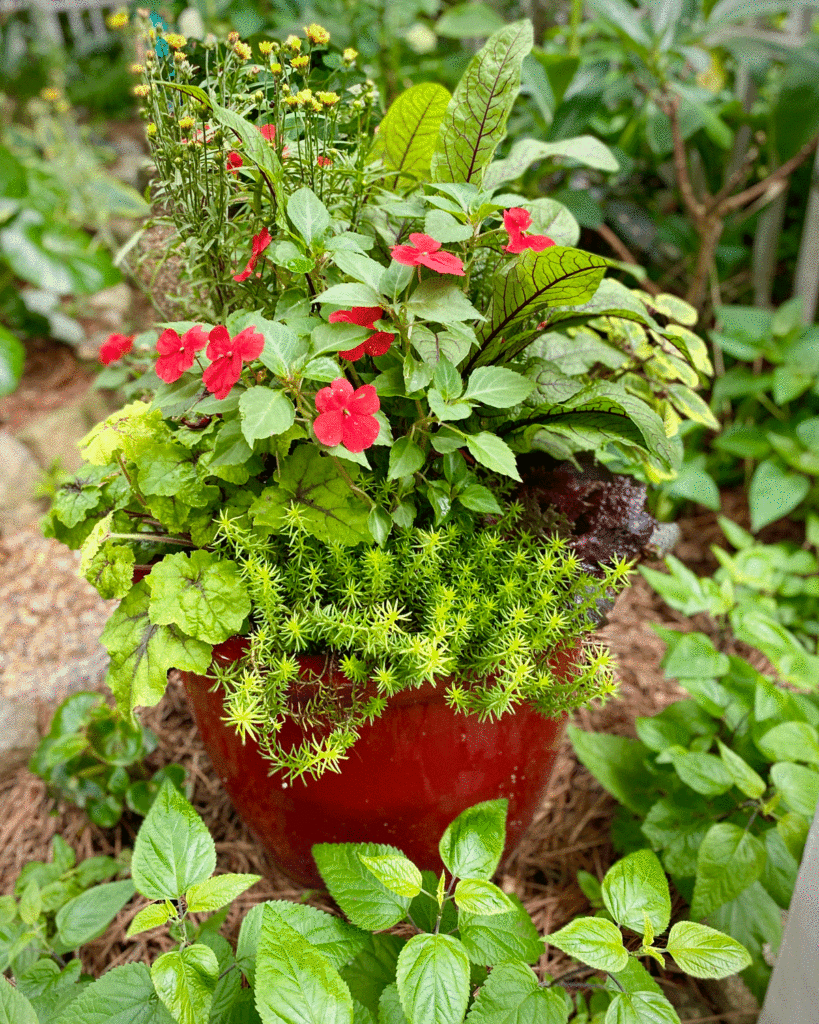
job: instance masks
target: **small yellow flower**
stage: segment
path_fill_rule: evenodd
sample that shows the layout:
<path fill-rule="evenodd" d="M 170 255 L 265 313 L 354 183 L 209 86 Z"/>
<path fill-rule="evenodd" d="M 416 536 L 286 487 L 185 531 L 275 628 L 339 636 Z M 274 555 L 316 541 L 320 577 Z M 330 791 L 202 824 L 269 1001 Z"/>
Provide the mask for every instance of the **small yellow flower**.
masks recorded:
<path fill-rule="evenodd" d="M 343 52 L 342 56 L 345 63 L 351 64 L 354 63 L 358 56 L 358 51 L 352 48 L 346 48 Z"/>
<path fill-rule="evenodd" d="M 262 56 L 269 56 L 273 51 L 273 42 L 268 40 L 264 40 L 258 43 L 258 47 L 259 51 Z"/>
<path fill-rule="evenodd" d="M 299 99 L 294 95 L 288 95 L 283 98 L 285 102 L 289 107 L 293 108 L 300 105 Z"/>
<path fill-rule="evenodd" d="M 234 46 L 234 51 L 241 60 L 246 61 L 250 59 L 252 55 L 252 49 L 247 43 L 241 42 L 237 42 Z"/>
<path fill-rule="evenodd" d="M 302 55 L 291 59 L 291 66 L 297 70 L 303 70 L 309 68 L 310 62 L 310 57 L 306 55 Z"/>
<path fill-rule="evenodd" d="M 282 67 L 280 63 L 276 62 L 271 62 L 269 66 L 270 72 L 275 75 L 278 75 L 282 73 Z"/>
<path fill-rule="evenodd" d="M 173 55 L 173 62 L 178 65 L 183 64 L 187 59 L 185 54 L 180 51 L 176 51 Z"/>
<path fill-rule="evenodd" d="M 304 106 L 311 103 L 313 99 L 312 92 L 310 89 L 302 89 L 296 95 L 296 101 L 299 106 Z"/>
<path fill-rule="evenodd" d="M 62 91 L 55 87 L 46 87 L 41 90 L 40 96 L 45 102 L 56 103 L 62 98 Z"/>
<path fill-rule="evenodd" d="M 195 119 L 191 116 L 184 116 L 178 120 L 178 125 L 180 129 L 187 130 L 193 127 L 195 123 Z"/>
<path fill-rule="evenodd" d="M 64 114 L 68 112 L 71 108 L 69 102 L 64 99 L 55 102 L 55 112 L 59 114 Z"/>
<path fill-rule="evenodd" d="M 149 137 L 154 137 L 157 133 L 157 127 L 155 123 L 149 122 L 146 127 L 146 132 Z"/>
<path fill-rule="evenodd" d="M 324 45 L 328 43 L 330 39 L 330 33 L 323 27 L 315 23 L 311 23 L 310 25 L 304 28 L 305 35 L 313 45 Z"/>
<path fill-rule="evenodd" d="M 294 35 L 289 35 L 286 39 L 284 45 L 288 47 L 292 51 L 297 54 L 301 49 L 301 39 Z"/>
<path fill-rule="evenodd" d="M 187 39 L 183 35 L 176 33 L 167 33 L 163 37 L 168 46 L 177 50 L 181 49 L 187 45 Z"/>
<path fill-rule="evenodd" d="M 323 112 L 323 105 L 315 98 L 311 100 L 311 108 L 315 113 L 319 113 Z"/>
<path fill-rule="evenodd" d="M 113 30 L 120 29 L 127 25 L 129 20 L 127 10 L 123 9 L 119 9 L 106 18 L 107 27 Z"/>
<path fill-rule="evenodd" d="M 145 68 L 142 64 L 136 63 L 132 63 L 129 68 L 130 73 L 135 75 L 141 74 L 145 72 Z"/>
<path fill-rule="evenodd" d="M 337 104 L 340 99 L 339 95 L 333 92 L 318 92 L 317 97 L 324 106 L 331 107 Z"/>
<path fill-rule="evenodd" d="M 151 87 L 146 84 L 139 84 L 132 87 L 131 91 L 134 96 L 141 98 L 147 97 L 151 91 Z"/>
<path fill-rule="evenodd" d="M 239 41 L 240 37 L 239 33 L 235 31 L 231 31 L 227 36 L 227 40 L 229 44 L 233 45 Z"/>

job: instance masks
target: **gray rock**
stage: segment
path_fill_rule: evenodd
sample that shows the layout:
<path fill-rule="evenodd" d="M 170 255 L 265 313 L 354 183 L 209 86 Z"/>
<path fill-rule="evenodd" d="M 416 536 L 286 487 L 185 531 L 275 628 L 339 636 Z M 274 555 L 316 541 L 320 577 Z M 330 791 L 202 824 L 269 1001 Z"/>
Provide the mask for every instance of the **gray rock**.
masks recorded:
<path fill-rule="evenodd" d="M 0 533 L 14 532 L 37 519 L 42 510 L 35 497 L 36 489 L 43 472 L 29 449 L 8 431 L 0 429 Z"/>
<path fill-rule="evenodd" d="M 113 329 L 117 329 L 123 333 L 128 333 L 125 328 L 131 306 L 132 296 L 130 287 L 124 282 L 98 292 L 87 299 L 87 304 L 98 318 Z"/>

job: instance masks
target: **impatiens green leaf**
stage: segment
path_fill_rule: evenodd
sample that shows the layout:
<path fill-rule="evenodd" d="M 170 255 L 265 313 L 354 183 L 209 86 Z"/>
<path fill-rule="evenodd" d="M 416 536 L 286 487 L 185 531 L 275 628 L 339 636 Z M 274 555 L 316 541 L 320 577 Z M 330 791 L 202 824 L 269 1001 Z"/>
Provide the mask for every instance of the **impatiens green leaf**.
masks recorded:
<path fill-rule="evenodd" d="M 592 168 L 615 173 L 619 168 L 618 162 L 608 146 L 592 136 L 580 136 L 553 142 L 547 142 L 531 139 L 520 140 L 513 145 L 507 157 L 491 164 L 486 172 L 482 186 L 487 189 L 495 188 L 499 185 L 517 179 L 532 165 L 545 159 L 562 160 L 567 159 Z"/>
<path fill-rule="evenodd" d="M 188 554 L 183 552 L 167 556 L 153 568 L 146 579 L 151 595 L 149 614 L 152 622 L 158 625 L 176 625 L 188 635 L 211 644 L 217 644 L 238 632 L 250 611 L 250 599 L 235 562 L 221 558 L 210 552 L 199 550 Z"/>
<path fill-rule="evenodd" d="M 265 175 L 266 180 L 274 194 L 276 217 L 280 227 L 287 231 L 289 228 L 284 217 L 285 203 L 285 194 L 282 186 L 283 170 L 275 148 L 261 134 L 256 125 L 249 122 L 234 111 L 208 100 L 208 104 L 211 108 L 211 117 L 230 131 L 235 138 L 241 140 L 243 157 L 247 157 L 255 163 Z M 180 88 L 192 88 L 180 82 Z"/>
<path fill-rule="evenodd" d="M 441 124 L 431 164 L 431 177 L 434 182 L 460 182 L 480 184 L 485 170 L 506 132 L 506 124 L 519 90 L 521 66 L 533 43 L 532 23 L 527 19 L 508 25 L 494 33 L 469 64 L 450 101 Z"/>
<path fill-rule="evenodd" d="M 425 320 L 445 324 L 484 319 L 477 309 L 472 305 L 459 287 L 441 277 L 423 281 L 413 293 L 406 305 L 407 310 L 415 316 Z"/>
<path fill-rule="evenodd" d="M 471 374 L 463 396 L 464 400 L 478 401 L 496 408 L 508 408 L 519 404 L 535 390 L 535 382 L 521 374 L 503 367 L 480 367 Z"/>
<path fill-rule="evenodd" d="M 239 406 L 241 418 L 242 432 L 249 445 L 253 444 L 255 440 L 281 434 L 292 426 L 295 418 L 295 411 L 292 403 L 283 391 L 258 386 L 249 389 L 241 395 Z"/>
<path fill-rule="evenodd" d="M 146 583 L 142 582 L 132 588 L 105 625 L 101 640 L 111 656 L 108 680 L 120 711 L 132 722 L 134 708 L 138 706 L 154 706 L 165 693 L 168 671 L 173 668 L 204 674 L 208 671 L 211 659 L 211 644 L 184 635 L 175 625 L 159 625 L 151 622 L 148 615 L 149 593 Z"/>
<path fill-rule="evenodd" d="M 347 481 L 330 458 L 311 445 L 299 445 L 292 454 L 283 460 L 278 486 L 267 487 L 249 509 L 256 525 L 278 531 L 284 527 L 290 509 L 295 510 L 307 531 L 324 542 L 337 541 L 349 545 L 372 540 L 367 524 L 370 508 L 354 495 Z M 346 466 L 346 477 L 355 482 L 360 471 L 356 466 Z"/>
<path fill-rule="evenodd" d="M 521 478 L 518 471 L 514 454 L 507 444 L 498 436 L 488 432 L 482 432 L 476 435 L 470 435 L 466 437 L 466 444 L 469 451 L 476 461 L 490 469 L 520 481 Z"/>
<path fill-rule="evenodd" d="M 310 188 L 305 186 L 296 190 L 287 200 L 287 214 L 302 238 L 309 245 L 321 238 L 331 224 L 331 217 L 326 207 Z"/>
<path fill-rule="evenodd" d="M 408 437 L 402 437 L 395 442 L 390 451 L 390 460 L 388 474 L 388 479 L 396 479 L 413 474 L 424 466 L 425 458 L 424 451 Z"/>
<path fill-rule="evenodd" d="M 440 126 L 451 98 L 449 91 L 439 83 L 427 82 L 412 86 L 394 100 L 380 124 L 375 152 L 380 155 L 389 169 L 407 177 L 425 178 L 428 174 Z"/>

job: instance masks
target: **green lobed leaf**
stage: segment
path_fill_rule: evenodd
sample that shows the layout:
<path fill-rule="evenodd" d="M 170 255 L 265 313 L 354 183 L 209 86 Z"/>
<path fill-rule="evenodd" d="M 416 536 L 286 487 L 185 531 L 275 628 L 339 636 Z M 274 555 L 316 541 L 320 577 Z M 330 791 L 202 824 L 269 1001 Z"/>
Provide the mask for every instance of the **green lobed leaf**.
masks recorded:
<path fill-rule="evenodd" d="M 413 898 L 421 891 L 422 883 L 421 871 L 405 856 L 389 855 L 369 856 L 359 853 L 360 860 L 388 890 L 400 896 Z"/>
<path fill-rule="evenodd" d="M 194 913 L 217 910 L 227 905 L 252 886 L 261 880 L 261 876 L 250 874 L 229 874 L 215 875 L 191 886 L 186 893 L 186 901 L 189 912 Z"/>
<path fill-rule="evenodd" d="M 720 822 L 711 826 L 704 838 L 699 851 L 696 877 L 691 905 L 691 916 L 698 919 L 706 916 L 738 895 L 760 878 L 766 861 L 766 850 L 760 840 L 736 825 L 728 822 Z"/>
<path fill-rule="evenodd" d="M 643 915 L 647 914 L 655 933 L 660 935 L 668 927 L 671 911 L 669 888 L 664 871 L 656 855 L 648 850 L 638 850 L 617 861 L 605 875 L 602 885 L 602 896 L 605 906 L 619 925 L 643 935 L 644 923 Z"/>
<path fill-rule="evenodd" d="M 414 85 L 398 96 L 391 104 L 380 124 L 376 146 L 376 153 L 381 156 L 387 167 L 399 175 L 423 179 L 427 177 L 440 126 L 447 110 L 451 95 L 447 89 L 438 83 L 428 82 Z"/>
<path fill-rule="evenodd" d="M 177 900 L 186 893 L 191 886 L 202 882 L 213 873 L 216 863 L 215 846 L 207 827 L 191 805 L 167 779 L 163 784 L 140 829 L 135 842 L 131 867 L 133 882 L 140 894 L 154 900 Z"/>
<path fill-rule="evenodd" d="M 662 994 L 651 992 L 636 992 L 632 993 L 619 993 L 615 995 L 606 1013 L 603 1024 L 679 1024 L 679 1018 L 673 1007 Z"/>
<path fill-rule="evenodd" d="M 393 926 L 405 917 L 411 899 L 389 891 L 361 861 L 361 855 L 369 857 L 389 856 L 403 856 L 400 850 L 385 844 L 348 844 L 316 844 L 312 850 L 317 867 L 331 894 L 351 922 L 359 927 L 373 931 Z"/>
<path fill-rule="evenodd" d="M 450 100 L 440 127 L 431 162 L 430 174 L 434 182 L 474 182 L 479 185 L 485 169 L 506 133 L 506 124 L 520 86 L 520 71 L 523 60 L 531 49 L 533 40 L 532 23 L 528 20 L 522 20 L 506 26 L 493 34 L 482 49 L 473 57 Z"/>
<path fill-rule="evenodd" d="M 271 905 L 264 905 L 255 981 L 255 1005 L 264 1024 L 292 1024 L 296 1022 L 330 1024 L 353 1024 L 353 1004 L 350 992 L 328 959 L 280 917 Z"/>
<path fill-rule="evenodd" d="M 600 918 L 578 917 L 558 931 L 544 936 L 545 941 L 578 960 L 596 969 L 611 972 L 621 971 L 626 967 L 629 958 L 619 928 L 610 921 Z"/>
<path fill-rule="evenodd" d="M 499 914 L 507 914 L 515 909 L 513 903 L 503 891 L 493 884 L 483 879 L 472 879 L 466 878 L 459 881 L 454 889 L 454 899 L 459 909 L 468 913 L 489 916 Z"/>
<path fill-rule="evenodd" d="M 65 950 L 74 950 L 103 934 L 114 918 L 136 892 L 134 886 L 130 879 L 96 886 L 78 895 L 63 905 L 57 913 L 55 920 L 58 938 Z"/>
<path fill-rule="evenodd" d="M 295 410 L 291 401 L 284 392 L 257 385 L 243 392 L 239 404 L 242 432 L 248 444 L 252 446 L 255 440 L 282 434 L 292 426 L 295 418 Z"/>
<path fill-rule="evenodd" d="M 468 1024 L 566 1024 L 569 1012 L 565 999 L 558 990 L 541 988 L 532 970 L 524 964 L 512 962 L 495 966 L 480 989 L 466 1020 Z"/>
<path fill-rule="evenodd" d="M 698 978 L 723 978 L 741 971 L 751 963 L 751 958 L 747 950 L 739 942 L 708 926 L 688 921 L 681 921 L 672 926 L 667 941 L 667 950 L 680 968 L 688 974 Z"/>
<path fill-rule="evenodd" d="M 178 1024 L 200 1024 L 208 1018 L 219 972 L 217 958 L 213 950 L 200 942 L 192 945 L 165 953 L 158 957 L 151 966 L 151 978 L 158 995 Z"/>
<path fill-rule="evenodd" d="M 162 697 L 166 688 L 168 671 L 173 668 L 204 674 L 211 665 L 211 645 L 184 635 L 177 627 L 156 625 L 149 620 L 149 591 L 144 581 L 131 588 L 104 627 L 100 640 L 112 656 L 107 681 L 115 697 L 119 709 L 129 721 L 134 721 L 134 708 L 138 706 L 154 706 Z"/>
<path fill-rule="evenodd" d="M 469 959 L 461 942 L 449 935 L 418 934 L 412 937 L 402 949 L 398 959 L 396 981 L 402 1006 L 410 1024 L 461 1024 L 468 1004 L 470 975 Z"/>
<path fill-rule="evenodd" d="M 439 851 L 442 862 L 455 878 L 476 878 L 488 880 L 496 871 L 504 848 L 508 802 L 505 798 L 477 803 L 467 808 L 448 825 L 439 843 Z"/>
<path fill-rule="evenodd" d="M 48 1024 L 174 1024 L 175 1020 L 160 1001 L 147 966 L 140 963 L 114 967 L 82 991 L 67 1007 L 57 1014 Z M 15 1019 L 13 1024 L 22 1024 Z"/>

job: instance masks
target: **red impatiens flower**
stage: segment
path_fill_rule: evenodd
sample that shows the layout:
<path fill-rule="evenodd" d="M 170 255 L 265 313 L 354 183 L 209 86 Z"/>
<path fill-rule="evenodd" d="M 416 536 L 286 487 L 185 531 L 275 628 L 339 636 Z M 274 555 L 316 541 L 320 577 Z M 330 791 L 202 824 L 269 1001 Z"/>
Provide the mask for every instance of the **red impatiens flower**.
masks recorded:
<path fill-rule="evenodd" d="M 232 339 L 227 329 L 223 326 L 215 326 L 209 334 L 206 355 L 212 361 L 203 374 L 203 380 L 207 389 L 219 400 L 224 399 L 239 379 L 241 374 L 243 362 L 249 362 L 259 357 L 264 347 L 264 337 L 251 326 L 244 329 Z"/>
<path fill-rule="evenodd" d="M 439 273 L 460 276 L 465 274 L 461 259 L 453 254 L 445 251 L 439 252 L 442 243 L 425 234 L 419 233 L 413 233 L 409 235 L 410 245 L 396 245 L 391 248 L 391 254 L 393 259 L 402 264 L 412 266 L 425 266 Z"/>
<path fill-rule="evenodd" d="M 267 124 L 258 126 L 260 132 L 265 139 L 270 142 L 275 142 L 276 134 L 277 133 L 276 126 L 272 124 Z"/>
<path fill-rule="evenodd" d="M 373 330 L 375 322 L 383 316 L 384 310 L 380 307 L 353 307 L 352 309 L 336 311 L 329 316 L 329 323 L 341 322 L 369 328 L 373 332 L 363 341 L 352 349 L 338 352 L 341 357 L 350 360 L 356 360 L 366 353 L 373 357 L 383 355 L 388 351 L 395 337 L 393 333 Z"/>
<path fill-rule="evenodd" d="M 261 231 L 253 237 L 252 244 L 252 253 L 244 270 L 234 276 L 234 280 L 238 282 L 242 282 L 252 275 L 257 261 L 262 252 L 270 245 L 272 238 L 267 228 L 265 226 Z"/>
<path fill-rule="evenodd" d="M 510 241 L 504 250 L 511 253 L 519 253 L 528 248 L 536 252 L 540 252 L 547 248 L 555 245 L 554 241 L 545 235 L 525 235 L 525 231 L 531 224 L 532 219 L 530 212 L 522 208 L 510 208 L 504 212 L 503 219 L 505 228 L 509 235 Z"/>
<path fill-rule="evenodd" d="M 313 424 L 315 434 L 320 443 L 332 448 L 341 443 L 350 452 L 357 453 L 373 445 L 380 429 L 379 424 L 373 414 L 379 410 L 380 404 L 375 388 L 371 385 L 364 385 L 356 389 L 344 378 L 337 378 L 329 386 L 317 391 L 315 402 L 319 414 Z"/>
<path fill-rule="evenodd" d="M 110 335 L 104 343 L 100 346 L 99 353 L 100 362 L 107 366 L 121 358 L 132 349 L 133 341 L 133 336 L 126 336 L 116 333 Z"/>
<path fill-rule="evenodd" d="M 202 326 L 196 325 L 180 336 L 176 330 L 168 328 L 160 336 L 157 342 L 157 350 L 159 354 L 155 367 L 157 375 L 167 383 L 176 382 L 195 362 L 195 354 L 206 345 L 208 334 Z"/>
<path fill-rule="evenodd" d="M 227 169 L 231 172 L 229 173 L 237 174 L 239 169 L 243 164 L 243 160 L 240 154 L 233 149 L 229 154 L 226 161 Z"/>
<path fill-rule="evenodd" d="M 329 158 L 322 155 L 317 155 L 316 160 L 318 166 L 323 167 L 328 167 L 332 166 L 332 160 Z"/>

